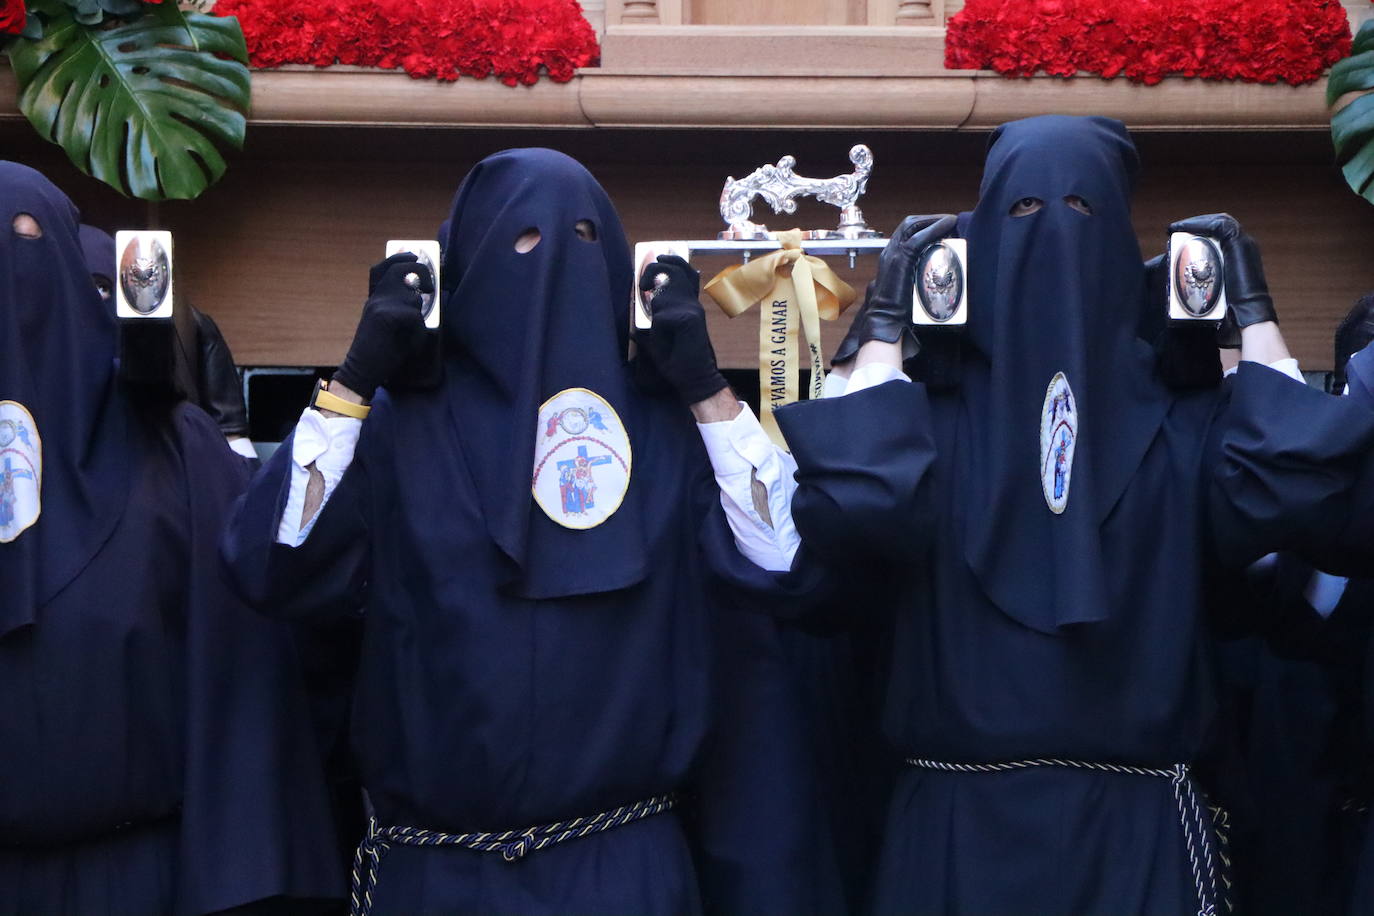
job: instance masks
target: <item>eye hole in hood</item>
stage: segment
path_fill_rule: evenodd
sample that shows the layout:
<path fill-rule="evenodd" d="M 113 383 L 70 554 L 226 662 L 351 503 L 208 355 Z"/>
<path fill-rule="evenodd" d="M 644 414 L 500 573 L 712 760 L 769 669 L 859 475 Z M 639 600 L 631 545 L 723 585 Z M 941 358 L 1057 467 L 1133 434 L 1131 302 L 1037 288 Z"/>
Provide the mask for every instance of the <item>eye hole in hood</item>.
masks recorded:
<path fill-rule="evenodd" d="M 12 222 L 12 227 L 15 234 L 24 238 L 34 239 L 41 238 L 43 234 L 41 226 L 35 217 L 28 213 L 21 212 L 15 215 Z"/>

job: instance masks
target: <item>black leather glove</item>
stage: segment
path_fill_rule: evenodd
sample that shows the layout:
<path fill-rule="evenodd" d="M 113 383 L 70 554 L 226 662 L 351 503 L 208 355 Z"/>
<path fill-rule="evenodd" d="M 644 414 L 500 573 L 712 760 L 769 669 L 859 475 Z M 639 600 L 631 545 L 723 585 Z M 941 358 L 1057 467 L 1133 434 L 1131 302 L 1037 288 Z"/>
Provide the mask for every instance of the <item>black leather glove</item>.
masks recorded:
<path fill-rule="evenodd" d="M 837 348 L 831 360 L 832 367 L 839 367 L 850 363 L 856 356 L 860 345 L 859 336 L 865 326 L 867 313 L 874 294 L 875 282 L 869 282 L 864 299 L 857 311 L 846 335 Z M 903 361 L 913 359 L 920 351 L 920 347 L 913 333 L 901 335 Z"/>
<path fill-rule="evenodd" d="M 377 387 L 386 383 L 404 366 L 423 338 L 425 330 L 421 313 L 421 293 L 433 293 L 433 279 L 429 270 L 412 253 L 399 253 L 374 266 L 369 275 L 369 293 L 350 349 L 333 378 L 366 399 L 372 398 Z M 418 276 L 419 282 L 414 289 L 406 285 L 405 278 L 412 273 Z"/>
<path fill-rule="evenodd" d="M 858 329 L 856 340 L 859 346 L 874 340 L 893 343 L 910 336 L 916 263 L 922 251 L 929 245 L 949 235 L 958 223 L 954 215 L 931 215 L 927 216 L 909 216 L 900 223 L 880 256 L 877 277 L 869 292 L 864 308 L 854 322 Z"/>
<path fill-rule="evenodd" d="M 636 340 L 660 374 L 688 405 L 703 401 L 728 386 L 719 370 L 707 330 L 705 314 L 699 300 L 700 282 L 699 273 L 682 258 L 663 254 L 646 267 L 639 281 L 639 290 L 653 293 L 649 304 L 652 318 L 652 329 L 636 331 Z M 659 276 L 666 277 L 666 282 L 654 283 Z"/>
<path fill-rule="evenodd" d="M 1238 222 L 1227 213 L 1189 218 L 1172 224 L 1169 232 L 1187 232 L 1210 237 L 1218 243 L 1224 259 L 1224 279 L 1228 310 L 1219 330 L 1218 339 L 1221 346 L 1232 348 L 1239 346 L 1239 329 L 1267 321 L 1277 322 L 1277 316 L 1264 274 L 1261 255 L 1257 243 L 1242 230 Z"/>
<path fill-rule="evenodd" d="M 232 355 L 217 325 L 211 317 L 192 307 L 192 315 L 195 321 L 199 356 L 197 377 L 200 406 L 216 423 L 226 436 L 249 436 L 249 425 L 246 405 L 244 399 L 242 381 Z"/>

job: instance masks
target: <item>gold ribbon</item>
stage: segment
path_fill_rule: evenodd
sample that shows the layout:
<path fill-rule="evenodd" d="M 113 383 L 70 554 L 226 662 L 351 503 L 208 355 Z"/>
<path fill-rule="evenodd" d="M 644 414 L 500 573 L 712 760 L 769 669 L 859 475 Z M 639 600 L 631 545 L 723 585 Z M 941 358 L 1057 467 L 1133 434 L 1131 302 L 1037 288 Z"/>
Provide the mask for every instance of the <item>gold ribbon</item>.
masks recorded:
<path fill-rule="evenodd" d="M 822 259 L 804 253 L 800 229 L 775 233 L 783 248 L 743 265 L 731 265 L 706 284 L 705 291 L 731 319 L 745 312 L 756 303 L 763 303 L 759 334 L 760 403 L 762 427 L 777 445 L 787 447 L 773 415 L 775 410 L 798 400 L 797 318 L 799 314 L 811 359 L 811 398 L 820 398 L 824 383 L 820 319 L 834 321 L 856 298 L 854 290 L 834 273 Z"/>

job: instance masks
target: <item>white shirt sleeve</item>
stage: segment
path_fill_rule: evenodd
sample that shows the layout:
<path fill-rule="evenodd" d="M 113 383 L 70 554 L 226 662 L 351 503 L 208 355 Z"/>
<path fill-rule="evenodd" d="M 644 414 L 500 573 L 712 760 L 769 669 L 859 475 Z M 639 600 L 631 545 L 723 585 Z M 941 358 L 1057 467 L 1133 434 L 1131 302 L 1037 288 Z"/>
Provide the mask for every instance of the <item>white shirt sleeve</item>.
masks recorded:
<path fill-rule="evenodd" d="M 257 453 L 249 439 L 241 437 L 227 441 L 231 450 L 240 455 L 247 458 L 254 459 L 258 457 Z"/>
<path fill-rule="evenodd" d="M 306 408 L 297 425 L 293 442 L 291 480 L 286 503 L 278 530 L 277 541 L 288 546 L 299 546 L 308 536 L 335 488 L 352 461 L 363 422 L 359 419 L 344 416 L 327 418 L 315 408 Z M 320 508 L 304 527 L 300 526 L 309 476 L 308 467 L 313 463 L 324 479 L 324 494 Z"/>
<path fill-rule="evenodd" d="M 790 503 L 795 487 L 796 462 L 791 455 L 774 445 L 748 407 L 741 403 L 740 413 L 732 420 L 698 425 L 709 455 L 721 494 L 721 503 L 741 554 L 761 568 L 771 571 L 787 571 L 800 542 L 791 518 Z M 760 492 L 756 500 L 756 481 Z"/>
<path fill-rule="evenodd" d="M 741 411 L 733 420 L 699 425 L 721 493 L 721 503 L 741 554 L 761 568 L 771 571 L 788 571 L 800 543 L 790 511 L 797 466 L 791 455 L 773 444 L 750 409 L 741 403 Z M 825 382 L 824 397 L 835 397 L 859 391 L 893 380 L 911 381 L 899 369 L 872 363 L 852 373 L 848 380 L 830 373 Z"/>

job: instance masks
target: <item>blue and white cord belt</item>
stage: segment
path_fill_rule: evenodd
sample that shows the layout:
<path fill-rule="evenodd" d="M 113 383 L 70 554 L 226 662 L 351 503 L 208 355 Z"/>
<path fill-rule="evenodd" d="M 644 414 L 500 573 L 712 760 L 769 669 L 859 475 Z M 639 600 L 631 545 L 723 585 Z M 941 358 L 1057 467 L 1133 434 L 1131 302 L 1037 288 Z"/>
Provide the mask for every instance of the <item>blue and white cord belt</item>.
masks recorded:
<path fill-rule="evenodd" d="M 1075 769 L 1170 779 L 1177 804 L 1198 901 L 1198 916 L 1219 916 L 1230 911 L 1229 895 L 1224 890 L 1230 884 L 1226 876 L 1230 862 L 1221 850 L 1214 851 L 1209 823 L 1216 832 L 1219 845 L 1225 847 L 1227 822 L 1225 810 L 1208 806 L 1199 797 L 1187 765 L 1181 763 L 1169 768 L 1150 768 L 1049 758 L 1039 758 L 991 764 L 959 764 L 909 757 L 906 764 L 917 768 L 956 773 L 992 773 L 1044 767 Z"/>
<path fill-rule="evenodd" d="M 499 853 L 506 862 L 517 862 L 529 854 L 565 842 L 601 832 L 671 810 L 676 806 L 676 795 L 666 794 L 590 816 L 512 831 L 451 834 L 411 827 L 379 826 L 375 817 L 369 814 L 367 831 L 355 854 L 350 899 L 350 916 L 368 916 L 372 907 L 372 897 L 377 883 L 381 860 L 392 844 L 421 847 L 457 847 L 484 853 Z"/>

